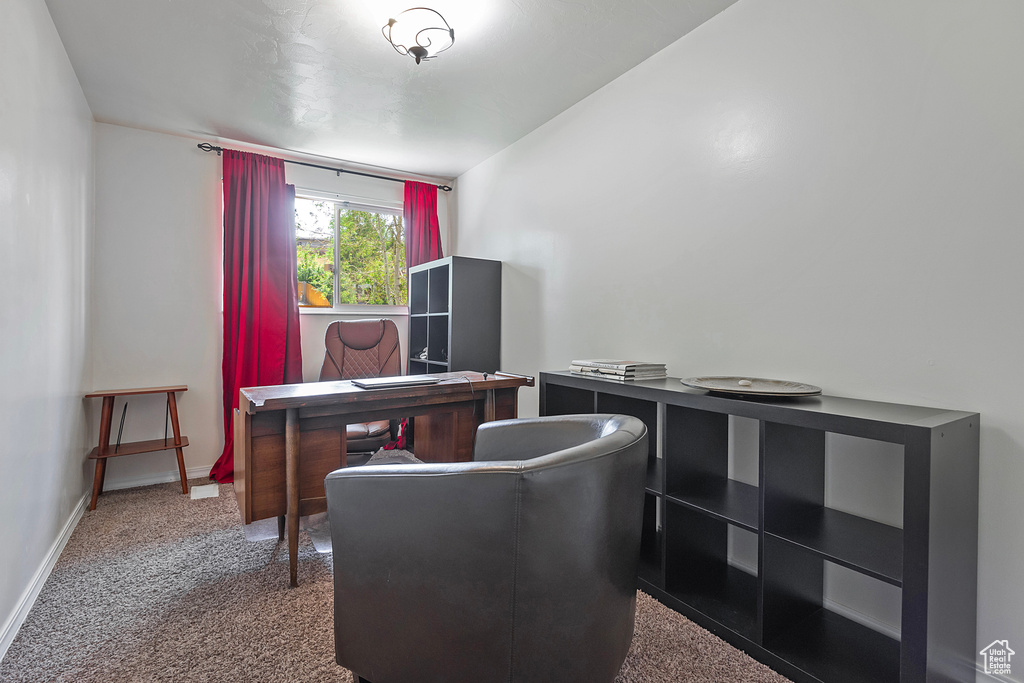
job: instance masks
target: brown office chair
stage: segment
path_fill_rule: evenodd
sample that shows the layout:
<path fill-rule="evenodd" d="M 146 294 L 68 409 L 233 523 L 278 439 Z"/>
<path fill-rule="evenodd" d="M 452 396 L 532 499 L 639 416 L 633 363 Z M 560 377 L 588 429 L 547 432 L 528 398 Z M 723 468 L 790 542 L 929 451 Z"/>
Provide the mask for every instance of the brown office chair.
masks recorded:
<path fill-rule="evenodd" d="M 334 321 L 328 326 L 325 336 L 325 356 L 319 377 L 320 381 L 401 375 L 401 369 L 399 333 L 396 324 L 391 319 L 366 319 L 350 321 Z M 387 420 L 347 425 L 347 446 L 349 454 L 372 453 L 391 441 L 398 428 Z M 365 458 L 356 457 L 349 460 L 350 465 L 360 464 Z"/>

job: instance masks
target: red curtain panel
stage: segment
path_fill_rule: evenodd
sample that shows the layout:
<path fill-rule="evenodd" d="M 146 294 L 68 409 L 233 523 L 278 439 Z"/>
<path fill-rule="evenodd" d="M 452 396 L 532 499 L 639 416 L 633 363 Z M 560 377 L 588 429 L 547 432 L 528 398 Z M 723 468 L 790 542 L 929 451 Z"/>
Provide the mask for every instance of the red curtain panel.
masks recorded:
<path fill-rule="evenodd" d="M 405 242 L 407 269 L 443 257 L 437 214 L 437 186 L 413 181 L 404 181 L 404 212 Z"/>
<path fill-rule="evenodd" d="M 286 185 L 283 160 L 245 152 L 225 150 L 223 154 L 224 273 L 223 294 L 223 357 L 222 366 L 225 446 L 209 477 L 220 483 L 233 482 L 233 411 L 238 405 L 239 389 L 245 387 L 298 383 L 302 381 L 296 266 L 296 248 L 294 228 L 294 187 Z"/>

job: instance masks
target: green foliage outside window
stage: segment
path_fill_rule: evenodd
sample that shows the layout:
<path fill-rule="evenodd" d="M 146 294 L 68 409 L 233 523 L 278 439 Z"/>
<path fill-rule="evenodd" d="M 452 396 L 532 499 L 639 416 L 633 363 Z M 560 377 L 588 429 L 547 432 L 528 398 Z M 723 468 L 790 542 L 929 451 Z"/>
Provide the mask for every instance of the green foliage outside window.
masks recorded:
<path fill-rule="evenodd" d="M 300 244 L 297 248 L 297 281 L 305 282 L 312 286 L 326 298 L 329 304 L 333 305 L 333 282 L 332 275 L 327 266 L 333 269 L 333 247 L 312 246 Z"/>
<path fill-rule="evenodd" d="M 340 217 L 338 236 L 338 304 L 406 305 L 407 301 L 407 275 L 405 263 L 404 229 L 401 215 L 344 209 L 336 211 L 332 202 L 296 199 L 297 257 L 298 280 L 316 289 L 326 300 L 328 306 L 334 306 L 334 236 L 335 220 Z M 318 305 L 311 300 L 303 305 Z"/>
<path fill-rule="evenodd" d="M 407 304 L 407 277 L 405 261 L 404 230 L 401 216 L 363 211 L 345 210 L 341 212 L 341 227 L 339 237 L 339 299 L 341 303 L 403 305 Z"/>

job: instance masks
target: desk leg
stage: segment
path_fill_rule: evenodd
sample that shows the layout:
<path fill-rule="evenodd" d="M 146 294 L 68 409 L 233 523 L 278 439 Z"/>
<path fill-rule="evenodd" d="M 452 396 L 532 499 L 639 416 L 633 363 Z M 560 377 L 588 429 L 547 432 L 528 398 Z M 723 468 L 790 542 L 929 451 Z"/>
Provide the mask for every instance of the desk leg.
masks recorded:
<path fill-rule="evenodd" d="M 181 439 L 176 404 L 176 400 L 174 392 L 168 392 L 167 395 L 170 414 L 170 418 L 176 449 L 180 480 L 183 494 L 188 494 L 189 490 L 183 456 L 183 449 L 180 445 Z"/>
<path fill-rule="evenodd" d="M 294 408 L 286 409 L 285 440 L 287 511 L 286 519 L 287 523 L 290 582 L 290 587 L 297 587 L 297 559 L 299 524 L 299 430 L 298 410 Z"/>
<path fill-rule="evenodd" d="M 103 454 L 109 446 L 109 440 L 112 420 L 114 396 L 103 396 L 100 424 L 99 445 L 99 454 Z M 95 510 L 98 497 L 102 492 L 105 475 L 106 458 L 101 457 L 96 460 L 93 489 L 89 510 Z"/>
<path fill-rule="evenodd" d="M 495 391 L 493 389 L 485 391 L 484 410 L 483 422 L 490 422 L 496 420 L 496 402 Z"/>
<path fill-rule="evenodd" d="M 342 468 L 347 467 L 347 424 L 342 424 L 340 430 L 340 441 L 341 445 L 340 452 L 340 467 Z"/>

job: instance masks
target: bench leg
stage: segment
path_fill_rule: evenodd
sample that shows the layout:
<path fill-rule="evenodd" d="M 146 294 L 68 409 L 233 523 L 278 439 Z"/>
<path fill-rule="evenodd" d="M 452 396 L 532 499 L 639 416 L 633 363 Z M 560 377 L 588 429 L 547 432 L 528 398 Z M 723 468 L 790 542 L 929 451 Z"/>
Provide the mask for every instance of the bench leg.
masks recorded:
<path fill-rule="evenodd" d="M 106 458 L 98 458 L 96 461 L 93 488 L 89 510 L 92 511 L 96 509 L 97 499 L 102 491 L 105 473 Z"/>
<path fill-rule="evenodd" d="M 113 412 L 114 396 L 104 396 L 102 403 L 98 449 L 98 455 L 104 454 L 108 448 Z M 98 496 L 102 493 L 105 474 L 106 458 L 101 457 L 96 460 L 93 489 L 89 510 L 95 510 Z"/>
<path fill-rule="evenodd" d="M 176 400 L 174 392 L 168 392 L 167 397 L 175 445 L 181 444 L 181 438 L 176 404 Z M 187 495 L 189 491 L 183 455 L 183 450 L 180 446 L 176 448 L 179 476 L 182 488 L 182 493 Z"/>

